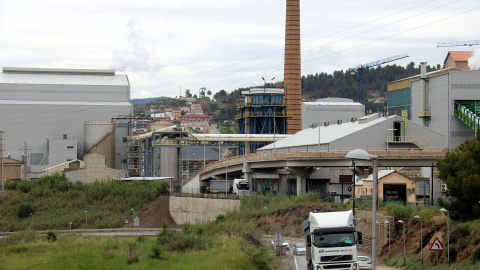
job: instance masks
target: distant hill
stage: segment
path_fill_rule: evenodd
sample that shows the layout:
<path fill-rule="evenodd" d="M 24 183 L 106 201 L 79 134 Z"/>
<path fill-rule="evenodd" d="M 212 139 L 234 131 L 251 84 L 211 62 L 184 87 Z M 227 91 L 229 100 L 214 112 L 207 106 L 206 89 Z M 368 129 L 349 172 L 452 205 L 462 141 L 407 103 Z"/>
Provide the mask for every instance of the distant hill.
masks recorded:
<path fill-rule="evenodd" d="M 147 103 L 156 101 L 162 99 L 172 99 L 168 97 L 153 97 L 155 98 L 150 98 L 136 99 L 132 99 L 131 101 L 133 105 L 138 105 Z"/>

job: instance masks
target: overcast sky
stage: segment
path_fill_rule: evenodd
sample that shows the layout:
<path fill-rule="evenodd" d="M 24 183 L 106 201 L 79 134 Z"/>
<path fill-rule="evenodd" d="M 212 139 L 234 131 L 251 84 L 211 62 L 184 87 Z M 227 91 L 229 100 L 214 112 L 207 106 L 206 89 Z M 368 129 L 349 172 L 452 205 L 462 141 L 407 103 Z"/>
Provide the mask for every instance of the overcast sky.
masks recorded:
<path fill-rule="evenodd" d="M 263 84 L 261 77 L 283 81 L 283 65 L 286 0 L 138 0 L 134 1 L 112 0 L 0 0 L 0 59 L 2 67 L 22 67 L 114 69 L 121 74 L 127 74 L 130 81 L 132 98 L 183 95 L 186 89 L 197 95 L 200 87 L 205 87 L 214 93 L 222 89 L 229 92 L 238 88 Z M 437 48 L 437 42 L 480 40 L 480 0 L 371 0 L 367 1 L 301 0 L 302 75 L 343 70 L 363 64 L 397 55 L 407 54 L 411 57 L 390 63 L 404 66 L 413 60 L 417 66 L 422 60 L 431 65 L 442 64 L 449 50 L 474 50 L 480 46 L 466 47 Z"/>

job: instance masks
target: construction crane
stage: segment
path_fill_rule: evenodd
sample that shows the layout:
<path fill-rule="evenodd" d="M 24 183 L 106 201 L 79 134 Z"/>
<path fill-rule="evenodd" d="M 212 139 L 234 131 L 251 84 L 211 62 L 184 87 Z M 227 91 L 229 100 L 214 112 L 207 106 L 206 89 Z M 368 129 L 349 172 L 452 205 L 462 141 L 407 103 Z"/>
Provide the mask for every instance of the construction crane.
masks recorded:
<path fill-rule="evenodd" d="M 445 47 L 462 46 L 467 46 L 480 45 L 480 40 L 471 40 L 469 41 L 463 41 L 445 42 L 439 42 L 437 45 L 437 47 Z"/>
<path fill-rule="evenodd" d="M 405 55 L 397 55 L 387 58 L 368 63 L 366 64 L 360 65 L 355 68 L 350 68 L 349 70 L 353 76 L 354 72 L 359 72 L 359 103 L 363 104 L 363 70 L 367 69 L 368 68 L 376 66 L 390 62 L 409 57 L 407 54 L 403 54 Z"/>

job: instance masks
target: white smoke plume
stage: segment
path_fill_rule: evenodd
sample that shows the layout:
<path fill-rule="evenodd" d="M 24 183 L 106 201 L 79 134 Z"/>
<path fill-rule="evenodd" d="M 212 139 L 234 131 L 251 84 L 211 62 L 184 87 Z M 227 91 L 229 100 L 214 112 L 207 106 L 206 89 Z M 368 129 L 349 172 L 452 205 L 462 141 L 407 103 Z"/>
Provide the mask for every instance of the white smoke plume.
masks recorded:
<path fill-rule="evenodd" d="M 480 69 L 480 49 L 476 49 L 473 54 L 472 57 L 468 59 L 468 66 L 469 66 L 471 70 L 475 70 Z"/>
<path fill-rule="evenodd" d="M 110 67 L 118 71 L 146 72 L 155 73 L 159 72 L 163 65 L 156 63 L 155 50 L 154 44 L 142 35 L 142 29 L 137 27 L 135 20 L 130 20 L 127 25 L 130 30 L 130 32 L 127 39 L 130 46 L 124 49 L 115 49 L 113 53 L 112 60 Z"/>

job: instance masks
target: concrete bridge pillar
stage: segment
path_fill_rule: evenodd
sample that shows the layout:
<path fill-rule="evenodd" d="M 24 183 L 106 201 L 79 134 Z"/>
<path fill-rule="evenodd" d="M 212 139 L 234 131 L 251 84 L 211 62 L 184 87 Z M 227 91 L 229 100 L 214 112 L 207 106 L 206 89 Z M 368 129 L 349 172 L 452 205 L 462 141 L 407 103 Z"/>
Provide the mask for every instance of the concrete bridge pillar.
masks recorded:
<path fill-rule="evenodd" d="M 244 175 L 244 179 L 249 182 L 249 193 L 252 194 L 253 194 L 254 185 L 253 184 L 252 175 L 253 174 L 249 173 L 250 169 L 249 163 L 245 162 L 244 161 L 242 171 Z"/>
<path fill-rule="evenodd" d="M 288 174 L 279 174 L 279 188 L 278 193 L 281 194 L 286 194 L 288 191 Z"/>
<path fill-rule="evenodd" d="M 295 167 L 296 168 L 289 167 L 285 167 L 286 170 L 292 173 L 296 176 L 297 182 L 296 184 L 297 196 L 305 193 L 306 191 L 306 179 L 314 170 L 315 172 L 315 168 L 309 167 L 305 168 L 301 168 Z"/>

